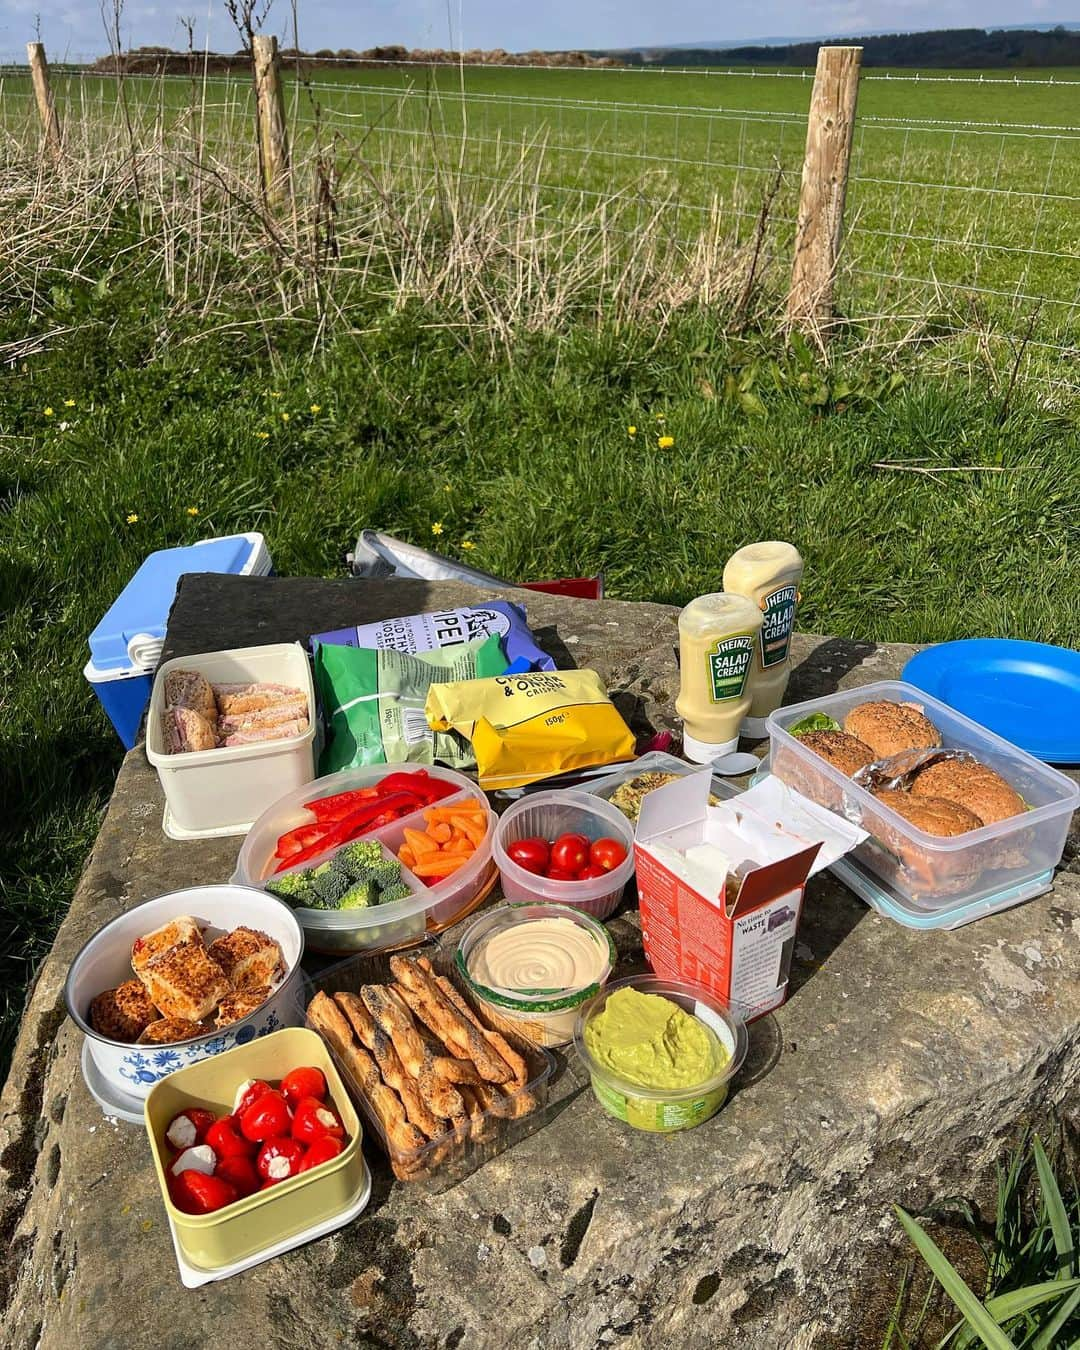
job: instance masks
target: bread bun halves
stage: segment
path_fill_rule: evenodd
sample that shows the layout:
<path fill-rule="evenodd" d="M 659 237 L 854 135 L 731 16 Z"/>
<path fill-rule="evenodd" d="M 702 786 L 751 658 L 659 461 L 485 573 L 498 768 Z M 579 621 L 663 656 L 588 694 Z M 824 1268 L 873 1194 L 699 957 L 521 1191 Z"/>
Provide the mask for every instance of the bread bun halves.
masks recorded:
<path fill-rule="evenodd" d="M 1003 777 L 987 766 L 978 762 L 950 760 L 928 766 L 916 776 L 911 788 L 912 795 L 918 799 L 935 798 L 947 800 L 966 808 L 984 824 L 991 824 L 1023 813 L 1026 809 L 1025 802 Z"/>
<path fill-rule="evenodd" d="M 940 732 L 916 705 L 880 700 L 861 704 L 851 709 L 843 721 L 844 730 L 870 747 L 876 759 L 888 757 L 906 750 L 933 749 L 942 745 Z"/>
<path fill-rule="evenodd" d="M 952 837 L 980 828 L 983 822 L 968 809 L 954 802 L 934 797 L 914 797 L 911 793 L 897 790 L 882 790 L 873 794 L 877 799 L 901 816 L 909 823 L 929 834 L 941 837 Z"/>

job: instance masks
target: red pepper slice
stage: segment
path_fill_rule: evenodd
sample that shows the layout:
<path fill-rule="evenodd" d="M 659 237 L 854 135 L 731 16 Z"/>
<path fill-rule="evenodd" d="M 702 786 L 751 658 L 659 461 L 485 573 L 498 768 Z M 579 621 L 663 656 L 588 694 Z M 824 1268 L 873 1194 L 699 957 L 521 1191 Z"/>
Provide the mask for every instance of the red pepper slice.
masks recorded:
<path fill-rule="evenodd" d="M 285 833 L 278 840 L 274 855 L 280 858 L 289 858 L 318 841 L 331 827 L 331 822 L 323 823 L 301 825 Z"/>
<path fill-rule="evenodd" d="M 368 788 L 343 792 L 329 797 L 306 803 L 305 808 L 321 823 L 339 821 L 366 802 L 376 799 L 379 794 L 377 787 Z"/>
<path fill-rule="evenodd" d="M 388 821 L 392 821 L 401 815 L 420 809 L 422 802 L 415 794 L 401 792 L 367 802 L 342 820 L 338 821 L 317 841 L 300 852 L 280 861 L 274 873 L 299 865 L 324 852 L 346 843 Z"/>
<path fill-rule="evenodd" d="M 379 782 L 380 795 L 385 798 L 389 793 L 404 791 L 420 797 L 425 805 L 429 805 L 455 792 L 456 788 L 445 780 L 430 776 L 426 771 L 421 770 L 412 773 L 400 772 L 391 773 Z"/>

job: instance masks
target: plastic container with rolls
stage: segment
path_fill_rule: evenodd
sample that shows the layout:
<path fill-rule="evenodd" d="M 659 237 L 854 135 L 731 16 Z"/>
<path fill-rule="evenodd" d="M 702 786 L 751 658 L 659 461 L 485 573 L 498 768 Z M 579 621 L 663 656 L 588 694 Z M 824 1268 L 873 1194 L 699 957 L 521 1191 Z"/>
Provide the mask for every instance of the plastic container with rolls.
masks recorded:
<path fill-rule="evenodd" d="M 623 813 L 605 801 L 585 791 L 565 790 L 531 794 L 513 803 L 497 821 L 491 847 L 500 874 L 504 896 L 509 901 L 531 901 L 570 905 L 601 921 L 613 913 L 634 870 L 633 845 L 634 829 Z M 540 837 L 550 841 L 567 832 L 584 834 L 591 842 L 606 837 L 617 839 L 627 851 L 624 861 L 601 878 L 579 881 L 551 880 L 522 868 L 507 854 L 507 846 L 522 839 Z"/>
<path fill-rule="evenodd" d="M 439 807 L 466 800 L 482 805 L 487 821 L 487 835 L 467 862 L 446 878 L 429 887 L 403 865 L 400 873 L 412 896 L 367 908 L 339 910 L 299 907 L 295 910 L 310 949 L 332 955 L 400 946 L 420 940 L 427 932 L 439 932 L 466 915 L 488 895 L 497 876 L 491 853 L 495 818 L 482 791 L 465 777 L 445 768 L 433 767 L 424 771 L 453 785 L 455 793 L 439 801 Z M 317 780 L 281 798 L 254 823 L 239 853 L 233 880 L 261 888 L 276 872 L 275 846 L 283 833 L 313 819 L 304 804 L 348 791 L 372 786 L 389 774 L 420 772 L 424 765 L 383 764 L 350 769 Z M 396 859 L 407 828 L 424 829 L 423 809 L 361 836 L 378 843 L 386 859 Z M 314 867 L 332 857 L 343 844 L 305 860 L 303 867 Z"/>

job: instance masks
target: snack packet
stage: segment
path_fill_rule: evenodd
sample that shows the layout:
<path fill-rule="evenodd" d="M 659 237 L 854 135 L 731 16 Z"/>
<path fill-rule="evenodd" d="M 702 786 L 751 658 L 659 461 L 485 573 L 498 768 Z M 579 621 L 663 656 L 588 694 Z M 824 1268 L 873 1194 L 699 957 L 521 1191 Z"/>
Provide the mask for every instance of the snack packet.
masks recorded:
<path fill-rule="evenodd" d="M 633 757 L 636 738 L 610 700 L 597 673 L 589 670 L 561 670 L 431 685 L 425 706 L 428 723 L 437 733 L 453 729 L 471 740 L 482 788 L 491 790 L 522 785 L 571 769 L 611 763 Z"/>
<path fill-rule="evenodd" d="M 445 610 L 389 619 L 374 623 L 315 635 L 311 640 L 313 651 L 315 642 L 379 649 L 393 649 L 413 654 L 457 646 L 492 635 L 500 636 L 509 664 L 526 657 L 531 670 L 555 670 L 555 661 L 537 645 L 527 623 L 524 608 L 510 602 L 493 601 L 485 605 Z"/>
<path fill-rule="evenodd" d="M 349 767 L 386 762 L 443 763 L 455 768 L 472 767 L 475 758 L 467 740 L 454 732 L 436 733 L 429 727 L 424 711 L 426 697 L 435 681 L 462 681 L 503 672 L 508 665 L 497 635 L 470 643 L 414 656 L 392 649 L 361 648 L 316 642 L 314 660 L 315 678 L 329 734 L 318 765 L 321 776 Z"/>

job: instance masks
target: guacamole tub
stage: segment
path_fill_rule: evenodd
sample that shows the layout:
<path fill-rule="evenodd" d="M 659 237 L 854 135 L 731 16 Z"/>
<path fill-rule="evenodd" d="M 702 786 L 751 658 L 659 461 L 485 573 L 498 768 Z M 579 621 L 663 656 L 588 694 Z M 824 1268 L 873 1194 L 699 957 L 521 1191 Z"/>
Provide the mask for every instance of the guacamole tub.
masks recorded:
<path fill-rule="evenodd" d="M 575 1029 L 575 1048 L 589 1072 L 593 1091 L 606 1113 L 634 1127 L 651 1132 L 672 1132 L 697 1126 L 715 1114 L 727 1098 L 730 1082 L 745 1059 L 749 1039 L 741 1016 L 702 988 L 646 975 L 627 978 L 608 985 L 580 1011 Z M 653 999 L 640 999 L 641 995 L 658 997 L 673 1005 L 668 1015 Z"/>

